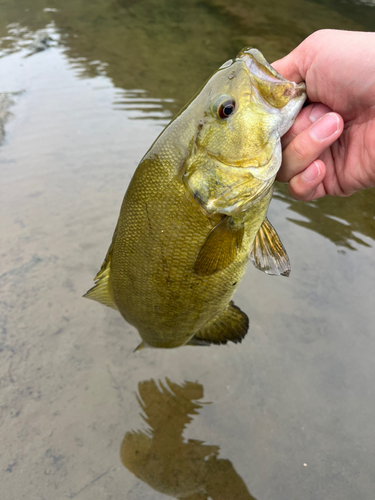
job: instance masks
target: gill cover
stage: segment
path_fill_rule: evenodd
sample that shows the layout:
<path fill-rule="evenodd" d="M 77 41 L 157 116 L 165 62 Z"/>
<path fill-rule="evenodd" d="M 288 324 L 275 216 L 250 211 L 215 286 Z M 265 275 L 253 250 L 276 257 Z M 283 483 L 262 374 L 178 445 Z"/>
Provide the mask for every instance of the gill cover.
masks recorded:
<path fill-rule="evenodd" d="M 281 163 L 281 146 L 280 137 L 289 129 L 302 106 L 305 98 L 304 85 L 287 81 L 272 68 L 257 49 L 243 49 L 234 61 L 224 65 L 212 78 L 208 84 L 212 87 L 204 110 L 199 119 L 199 125 L 191 152 L 184 165 L 183 181 L 189 192 L 208 215 L 219 213 L 228 215 L 232 215 L 246 210 L 261 199 L 271 187 Z"/>

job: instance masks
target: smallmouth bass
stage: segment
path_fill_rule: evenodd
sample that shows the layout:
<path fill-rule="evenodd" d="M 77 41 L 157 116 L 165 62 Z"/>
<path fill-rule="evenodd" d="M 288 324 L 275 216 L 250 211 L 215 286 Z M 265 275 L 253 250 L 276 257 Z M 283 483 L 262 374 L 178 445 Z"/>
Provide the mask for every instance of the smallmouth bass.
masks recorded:
<path fill-rule="evenodd" d="M 139 347 L 171 348 L 186 345 L 224 344 L 229 341 L 240 342 L 247 333 L 249 322 L 247 316 L 230 301 L 245 271 L 249 257 L 257 268 L 269 274 L 289 275 L 289 260 L 276 232 L 266 217 L 271 198 L 274 180 L 281 163 L 281 138 L 291 127 L 306 98 L 305 85 L 287 81 L 272 68 L 257 49 L 243 49 L 236 58 L 225 63 L 161 133 L 139 164 L 126 192 L 113 238 L 103 265 L 95 278 L 96 284 L 85 296 L 118 310 L 129 323 L 136 327 L 143 341 Z"/>

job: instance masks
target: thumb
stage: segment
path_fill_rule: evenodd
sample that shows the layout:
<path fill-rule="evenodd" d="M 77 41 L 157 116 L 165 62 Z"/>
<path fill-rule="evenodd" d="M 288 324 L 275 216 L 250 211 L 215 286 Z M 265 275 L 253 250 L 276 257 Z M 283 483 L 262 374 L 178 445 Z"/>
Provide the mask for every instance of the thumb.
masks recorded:
<path fill-rule="evenodd" d="M 306 74 L 314 59 L 321 44 L 321 40 L 319 39 L 325 38 L 324 31 L 330 31 L 328 30 L 323 30 L 320 32 L 315 32 L 303 41 L 291 52 L 287 56 L 272 63 L 272 65 L 285 79 L 299 83 L 306 80 Z"/>
<path fill-rule="evenodd" d="M 283 58 L 276 61 L 272 63 L 272 67 L 286 79 L 294 82 L 299 83 L 305 80 L 306 73 L 302 63 L 301 62 L 299 46 L 289 54 Z"/>

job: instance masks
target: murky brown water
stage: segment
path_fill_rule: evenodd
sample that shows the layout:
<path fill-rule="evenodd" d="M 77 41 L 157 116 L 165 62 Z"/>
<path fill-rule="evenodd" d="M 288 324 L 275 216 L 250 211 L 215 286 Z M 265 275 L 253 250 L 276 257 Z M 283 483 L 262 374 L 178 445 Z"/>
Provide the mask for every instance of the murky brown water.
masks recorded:
<path fill-rule="evenodd" d="M 131 352 L 139 342 L 138 334 L 115 311 L 82 299 L 102 261 L 110 241 L 124 192 L 138 161 L 175 112 L 185 103 L 219 65 L 248 44 L 259 47 L 270 60 L 281 57 L 315 29 L 328 27 L 369 31 L 375 27 L 375 6 L 370 2 L 314 1 L 261 2 L 212 0 L 183 2 L 122 0 L 73 2 L 4 0 L 0 2 L 0 165 L 1 232 L 0 371 L 1 498 L 6 500 L 63 498 L 140 500 L 174 498 L 192 500 L 217 499 L 298 500 L 302 499 L 369 500 L 375 492 L 375 334 L 375 303 L 373 287 L 375 276 L 375 190 L 369 190 L 345 199 L 327 198 L 307 204 L 289 199 L 284 186 L 278 186 L 269 216 L 281 236 L 293 264 L 290 279 L 268 277 L 250 266 L 234 300 L 250 317 L 250 331 L 243 343 L 237 346 Z"/>

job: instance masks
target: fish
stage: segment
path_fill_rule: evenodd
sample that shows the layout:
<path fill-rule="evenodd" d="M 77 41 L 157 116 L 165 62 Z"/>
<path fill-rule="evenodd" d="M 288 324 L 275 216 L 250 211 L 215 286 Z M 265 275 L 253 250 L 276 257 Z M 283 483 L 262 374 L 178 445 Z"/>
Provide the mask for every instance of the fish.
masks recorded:
<path fill-rule="evenodd" d="M 249 317 L 233 303 L 232 297 L 244 275 L 249 259 L 259 269 L 268 274 L 288 276 L 290 271 L 289 259 L 276 231 L 267 218 L 267 211 L 271 200 L 274 181 L 282 159 L 281 138 L 291 127 L 306 98 L 305 84 L 288 81 L 273 69 L 258 49 L 245 47 L 235 58 L 225 62 L 162 132 L 140 162 L 126 191 L 111 244 L 100 270 L 94 279 L 96 285 L 83 296 L 118 310 L 127 322 L 137 329 L 142 340 L 136 351 L 145 347 L 172 348 L 188 345 L 200 346 L 241 342 L 249 328 Z"/>

